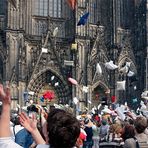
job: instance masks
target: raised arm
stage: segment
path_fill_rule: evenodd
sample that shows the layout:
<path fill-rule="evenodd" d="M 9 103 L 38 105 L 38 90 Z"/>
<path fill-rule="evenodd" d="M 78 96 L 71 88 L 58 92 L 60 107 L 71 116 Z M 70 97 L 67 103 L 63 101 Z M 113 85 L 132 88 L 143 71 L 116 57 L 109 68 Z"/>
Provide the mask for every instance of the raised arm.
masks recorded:
<path fill-rule="evenodd" d="M 10 93 L 10 89 L 9 87 L 3 88 L 3 85 L 0 84 L 0 100 L 1 100 L 3 104 L 2 105 L 2 113 L 0 117 L 0 138 L 6 137 L 10 137 L 11 136 L 10 127 L 10 110 L 11 100 Z"/>
<path fill-rule="evenodd" d="M 24 128 L 25 128 L 30 132 L 33 137 L 34 141 L 35 139 L 36 144 L 44 144 L 47 142 L 45 142 L 37 128 L 37 120 L 36 120 L 34 115 L 31 120 L 30 118 L 29 120 L 29 118 L 26 114 L 22 112 L 20 115 L 20 122 Z"/>

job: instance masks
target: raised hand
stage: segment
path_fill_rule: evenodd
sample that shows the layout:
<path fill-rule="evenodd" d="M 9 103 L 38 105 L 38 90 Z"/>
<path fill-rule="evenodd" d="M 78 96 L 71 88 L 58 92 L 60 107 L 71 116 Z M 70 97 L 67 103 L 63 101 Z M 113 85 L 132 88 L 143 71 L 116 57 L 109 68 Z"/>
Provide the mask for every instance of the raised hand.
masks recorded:
<path fill-rule="evenodd" d="M 1 85 L 0 83 L 0 99 L 2 102 L 3 103 L 1 116 L 0 119 L 0 137 L 9 137 L 11 136 L 10 127 L 10 108 L 11 100 L 10 93 L 10 89 L 7 84 L 6 87 L 3 87 L 2 83 Z"/>
<path fill-rule="evenodd" d="M 22 112 L 19 116 L 20 118 L 20 122 L 23 127 L 24 125 L 24 129 L 25 128 L 32 134 L 34 141 L 35 139 L 36 144 L 43 144 L 47 143 L 45 142 L 37 128 L 37 121 L 34 115 L 33 116 L 31 120 L 26 114 Z"/>
<path fill-rule="evenodd" d="M 34 116 L 30 119 L 23 111 L 19 116 L 19 119 L 22 126 L 27 129 L 30 133 L 34 132 L 37 128 L 37 121 L 35 115 L 32 115 Z"/>
<path fill-rule="evenodd" d="M 3 103 L 4 104 L 11 104 L 10 90 L 10 87 L 9 89 L 8 85 L 4 88 L 2 84 L 0 84 L 0 99 Z"/>

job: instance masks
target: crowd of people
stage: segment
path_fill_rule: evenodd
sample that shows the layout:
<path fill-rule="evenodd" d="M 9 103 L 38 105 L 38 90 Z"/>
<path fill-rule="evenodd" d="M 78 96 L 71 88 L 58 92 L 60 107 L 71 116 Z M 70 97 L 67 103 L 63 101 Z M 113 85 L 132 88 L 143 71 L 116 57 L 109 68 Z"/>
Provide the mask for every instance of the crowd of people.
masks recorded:
<path fill-rule="evenodd" d="M 20 112 L 19 114 L 15 114 L 11 112 L 11 102 L 10 91 L 9 87 L 3 87 L 3 85 L 0 85 L 0 100 L 2 103 L 0 113 L 0 148 L 35 148 L 33 147 L 42 148 L 117 148 L 148 148 L 148 126 L 147 107 L 146 109 L 146 102 L 140 106 L 144 108 L 145 112 L 135 112 L 131 110 L 127 105 L 120 105 L 115 107 L 105 105 L 98 108 L 94 108 L 91 110 L 86 110 L 78 115 L 71 113 L 64 109 L 60 109 L 56 106 L 48 110 L 43 107 L 39 105 L 35 104 L 28 106 L 26 112 Z"/>

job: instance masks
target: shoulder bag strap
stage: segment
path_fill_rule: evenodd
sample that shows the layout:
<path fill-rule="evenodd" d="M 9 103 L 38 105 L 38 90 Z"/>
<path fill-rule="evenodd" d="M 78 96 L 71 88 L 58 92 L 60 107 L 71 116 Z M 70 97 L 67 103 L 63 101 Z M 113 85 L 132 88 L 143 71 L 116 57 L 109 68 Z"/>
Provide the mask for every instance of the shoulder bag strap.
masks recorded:
<path fill-rule="evenodd" d="M 13 127 L 13 131 L 14 137 L 16 135 L 15 132 L 15 124 Z"/>
<path fill-rule="evenodd" d="M 136 148 L 140 148 L 138 141 L 136 137 L 134 137 L 134 139 L 136 142 Z"/>
<path fill-rule="evenodd" d="M 16 143 L 16 137 L 15 128 L 15 124 L 13 127 L 13 131 L 15 140 Z"/>

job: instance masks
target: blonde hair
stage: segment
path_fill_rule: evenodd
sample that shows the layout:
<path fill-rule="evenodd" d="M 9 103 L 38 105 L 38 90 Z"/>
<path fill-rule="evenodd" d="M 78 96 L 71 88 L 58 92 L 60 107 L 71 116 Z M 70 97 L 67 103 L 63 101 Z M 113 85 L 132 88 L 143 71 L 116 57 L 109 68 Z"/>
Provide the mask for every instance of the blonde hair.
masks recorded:
<path fill-rule="evenodd" d="M 121 132 L 122 126 L 119 124 L 116 123 L 111 125 L 109 130 L 111 134 L 112 133 L 119 134 Z"/>

